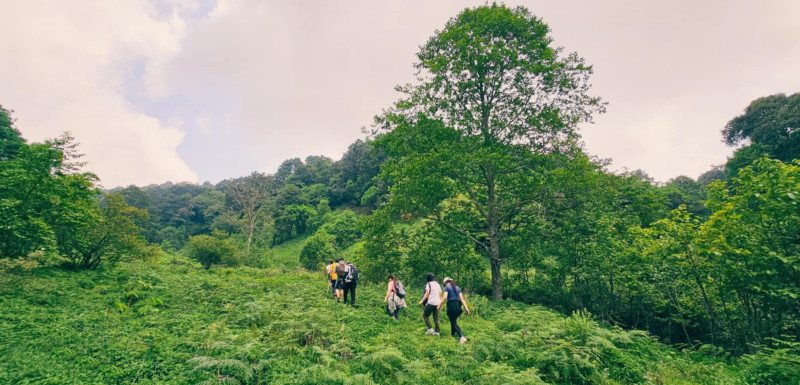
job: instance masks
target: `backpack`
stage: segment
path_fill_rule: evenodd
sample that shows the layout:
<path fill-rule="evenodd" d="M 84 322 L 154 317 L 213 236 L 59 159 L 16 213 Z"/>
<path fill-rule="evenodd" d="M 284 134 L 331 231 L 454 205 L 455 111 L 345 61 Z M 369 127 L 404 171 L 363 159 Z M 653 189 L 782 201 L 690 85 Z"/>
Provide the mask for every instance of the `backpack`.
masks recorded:
<path fill-rule="evenodd" d="M 345 271 L 344 265 L 338 264 L 337 262 L 335 269 L 335 271 L 337 275 L 337 277 L 341 277 L 345 273 L 344 269 Z"/>
<path fill-rule="evenodd" d="M 329 279 L 334 280 L 336 279 L 336 268 L 338 264 L 331 264 L 329 267 Z"/>
<path fill-rule="evenodd" d="M 397 280 L 396 283 L 396 288 L 395 286 L 397 296 L 402 299 L 406 296 L 406 292 L 403 285 L 401 281 Z"/>
<path fill-rule="evenodd" d="M 348 273 L 345 278 L 345 282 L 349 283 L 352 282 L 357 282 L 359 277 L 358 276 L 358 270 L 354 265 L 350 265 L 348 272 Z"/>

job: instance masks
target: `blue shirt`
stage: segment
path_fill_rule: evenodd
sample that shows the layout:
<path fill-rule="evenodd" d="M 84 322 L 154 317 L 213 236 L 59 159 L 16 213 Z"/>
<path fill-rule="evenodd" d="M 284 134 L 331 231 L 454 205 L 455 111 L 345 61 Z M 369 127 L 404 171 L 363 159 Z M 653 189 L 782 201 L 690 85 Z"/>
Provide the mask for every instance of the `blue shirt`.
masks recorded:
<path fill-rule="evenodd" d="M 451 284 L 452 285 L 449 285 L 445 286 L 444 290 L 447 294 L 447 301 L 460 301 L 460 297 L 459 296 L 461 293 L 461 289 Z"/>

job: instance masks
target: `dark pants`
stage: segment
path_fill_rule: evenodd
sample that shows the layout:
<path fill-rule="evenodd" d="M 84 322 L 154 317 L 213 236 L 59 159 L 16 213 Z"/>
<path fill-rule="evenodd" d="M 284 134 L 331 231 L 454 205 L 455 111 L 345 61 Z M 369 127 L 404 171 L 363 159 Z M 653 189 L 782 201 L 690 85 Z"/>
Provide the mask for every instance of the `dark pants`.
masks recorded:
<path fill-rule="evenodd" d="M 461 305 L 460 301 L 447 301 L 447 314 L 450 322 L 451 328 L 451 336 L 456 337 L 464 337 L 461 329 L 457 323 L 457 320 L 463 311 Z"/>
<path fill-rule="evenodd" d="M 333 294 L 335 295 L 336 285 L 336 280 L 330 280 L 331 283 L 332 293 Z"/>
<path fill-rule="evenodd" d="M 397 308 L 394 312 L 390 312 L 389 309 L 388 304 L 386 307 L 386 312 L 389 316 L 399 320 L 399 310 L 401 309 Z"/>
<path fill-rule="evenodd" d="M 354 303 L 356 296 L 356 292 L 357 282 L 345 282 L 344 285 L 344 302 L 346 303 L 348 299 L 348 291 L 350 294 L 351 306 L 355 304 Z"/>
<path fill-rule="evenodd" d="M 425 322 L 428 329 L 432 329 L 429 317 L 433 314 L 435 329 L 434 329 L 437 334 L 440 330 L 439 315 L 438 305 L 426 305 L 423 312 L 423 317 Z"/>

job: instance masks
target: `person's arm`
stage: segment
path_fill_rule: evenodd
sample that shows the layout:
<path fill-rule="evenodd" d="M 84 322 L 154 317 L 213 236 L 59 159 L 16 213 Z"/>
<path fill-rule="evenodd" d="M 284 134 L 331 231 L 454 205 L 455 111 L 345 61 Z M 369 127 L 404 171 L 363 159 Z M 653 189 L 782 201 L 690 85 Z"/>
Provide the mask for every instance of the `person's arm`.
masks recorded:
<path fill-rule="evenodd" d="M 388 299 L 392 292 L 393 284 L 393 282 L 390 282 L 387 286 L 387 292 L 385 297 L 383 301 L 383 303 L 386 303 Z"/>
<path fill-rule="evenodd" d="M 440 310 L 444 303 L 445 304 L 446 304 L 448 295 L 448 291 L 446 290 L 445 289 L 443 296 L 439 305 L 438 304 L 437 310 Z"/>
<path fill-rule="evenodd" d="M 421 306 L 423 302 L 424 303 L 427 298 L 428 300 L 428 296 L 431 295 L 431 286 L 432 285 L 428 284 L 426 285 L 425 286 L 425 295 L 423 295 L 421 300 L 419 300 L 420 307 Z"/>
<path fill-rule="evenodd" d="M 465 310 L 468 315 L 470 314 L 470 310 L 469 310 L 466 302 L 464 298 L 462 293 L 459 293 L 459 298 Z"/>

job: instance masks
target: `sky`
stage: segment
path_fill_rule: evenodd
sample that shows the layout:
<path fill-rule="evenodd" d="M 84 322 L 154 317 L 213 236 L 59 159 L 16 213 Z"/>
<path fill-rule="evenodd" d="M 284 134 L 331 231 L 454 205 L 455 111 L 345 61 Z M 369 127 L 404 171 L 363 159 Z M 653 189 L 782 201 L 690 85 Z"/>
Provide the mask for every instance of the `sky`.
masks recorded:
<path fill-rule="evenodd" d="M 89 170 L 99 175 L 103 188 L 167 182 L 216 182 L 257 171 L 271 173 L 286 159 L 320 154 L 338 160 L 353 141 L 363 138 L 362 127 L 370 127 L 374 116 L 400 97 L 393 86 L 412 82 L 417 48 L 465 7 L 485 4 L 481 1 L 194 0 L 0 0 L 5 17 L 0 25 L 0 104 L 13 111 L 17 127 L 29 141 L 40 141 L 70 131 L 79 143 Z M 612 160 L 611 170 L 642 170 L 662 183 L 681 174 L 694 178 L 725 160 L 735 150 L 721 143 L 721 128 L 756 98 L 779 93 L 800 93 L 800 2 L 793 0 L 740 1 L 545 0 L 504 2 L 509 6 L 524 5 L 551 27 L 554 44 L 579 55 L 594 66 L 591 93 L 608 102 L 607 112 L 580 128 L 588 153 Z"/>

